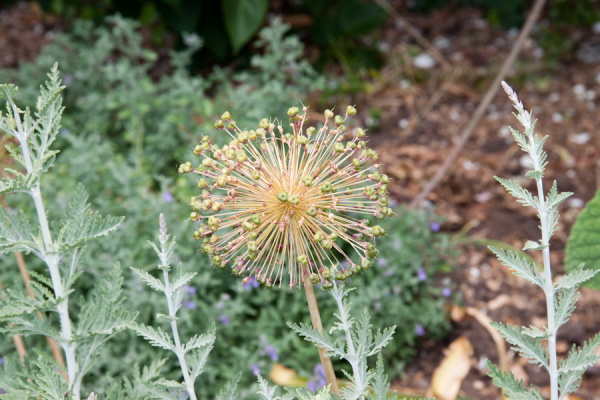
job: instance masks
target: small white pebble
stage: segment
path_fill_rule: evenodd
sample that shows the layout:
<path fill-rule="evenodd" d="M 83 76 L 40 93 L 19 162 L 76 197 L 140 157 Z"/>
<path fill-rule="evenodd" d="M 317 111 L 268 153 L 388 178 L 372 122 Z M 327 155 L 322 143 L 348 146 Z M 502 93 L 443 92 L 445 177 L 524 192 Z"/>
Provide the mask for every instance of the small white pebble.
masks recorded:
<path fill-rule="evenodd" d="M 478 163 L 474 163 L 469 160 L 465 160 L 463 163 L 463 168 L 468 171 L 474 170 L 478 170 L 479 169 L 479 165 Z"/>
<path fill-rule="evenodd" d="M 481 273 L 479 269 L 475 267 L 470 267 L 469 270 L 470 275 L 475 278 L 479 278 Z"/>
<path fill-rule="evenodd" d="M 485 191 L 478 193 L 474 196 L 475 200 L 479 203 L 484 203 L 490 200 L 492 196 L 490 192 L 488 191 Z"/>
<path fill-rule="evenodd" d="M 450 56 L 453 61 L 460 61 L 464 60 L 464 54 L 460 52 L 455 52 Z"/>
<path fill-rule="evenodd" d="M 436 36 L 433 40 L 432 42 L 433 46 L 434 46 L 439 49 L 446 49 L 451 46 L 449 45 L 451 44 L 449 39 L 445 37 L 441 36 Z"/>
<path fill-rule="evenodd" d="M 567 170 L 565 174 L 566 174 L 567 177 L 571 179 L 576 177 L 576 175 L 577 175 L 575 170 L 571 169 L 570 169 L 568 170 Z"/>
<path fill-rule="evenodd" d="M 538 59 L 539 59 L 543 58 L 544 54 L 544 50 L 538 47 L 533 50 L 533 56 Z"/>
<path fill-rule="evenodd" d="M 498 134 L 501 137 L 510 137 L 511 134 L 510 130 L 507 126 L 503 126 L 499 129 Z"/>
<path fill-rule="evenodd" d="M 561 123 L 563 121 L 563 117 L 561 113 L 557 112 L 556 112 L 552 114 L 552 118 L 553 122 L 557 123 Z"/>
<path fill-rule="evenodd" d="M 553 103 L 558 101 L 560 98 L 560 97 L 559 93 L 552 93 L 548 98 L 549 101 Z"/>
<path fill-rule="evenodd" d="M 385 53 L 389 52 L 391 48 L 390 44 L 388 42 L 384 41 L 380 41 L 377 46 L 379 51 Z"/>
<path fill-rule="evenodd" d="M 415 57 L 413 61 L 413 63 L 417 68 L 426 69 L 430 69 L 434 67 L 436 63 L 434 59 L 429 54 L 425 53 L 421 53 Z"/>
<path fill-rule="evenodd" d="M 584 207 L 585 204 L 583 200 L 579 198 L 570 198 L 568 201 L 568 203 L 569 207 L 574 208 L 580 208 Z"/>
<path fill-rule="evenodd" d="M 572 89 L 573 93 L 576 95 L 579 100 L 584 100 L 586 95 L 586 89 L 584 85 L 582 84 L 575 84 Z"/>
<path fill-rule="evenodd" d="M 408 127 L 409 123 L 408 119 L 404 118 L 403 118 L 398 121 L 398 127 L 402 129 L 406 129 L 404 128 Z"/>
<path fill-rule="evenodd" d="M 450 119 L 451 119 L 454 121 L 459 121 L 462 119 L 461 115 L 456 109 L 452 109 L 449 114 Z"/>
<path fill-rule="evenodd" d="M 530 169 L 533 168 L 533 162 L 530 156 L 528 155 L 524 155 L 522 156 L 521 157 L 519 163 L 522 168 Z"/>
<path fill-rule="evenodd" d="M 590 140 L 591 136 L 588 132 L 584 132 L 577 134 L 573 134 L 569 136 L 569 140 L 574 143 L 577 144 L 584 144 Z"/>
<path fill-rule="evenodd" d="M 410 81 L 407 79 L 402 79 L 400 82 L 400 86 L 402 89 L 406 89 L 410 87 L 411 85 Z"/>

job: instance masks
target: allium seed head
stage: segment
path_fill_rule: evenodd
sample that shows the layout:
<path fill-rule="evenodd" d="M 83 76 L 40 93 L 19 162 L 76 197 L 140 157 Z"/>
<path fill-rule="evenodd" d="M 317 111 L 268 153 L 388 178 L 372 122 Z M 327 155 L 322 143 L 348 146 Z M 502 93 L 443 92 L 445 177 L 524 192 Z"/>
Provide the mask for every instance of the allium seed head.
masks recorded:
<path fill-rule="evenodd" d="M 368 215 L 380 218 L 393 215 L 386 197 L 389 178 L 376 170 L 380 166 L 369 163 L 377 159 L 377 153 L 366 147 L 362 128 L 350 142 L 344 142 L 344 124 L 348 116 L 356 113 L 356 108 L 348 106 L 345 119 L 329 110 L 325 110 L 326 123 L 322 128 L 305 127 L 307 109 L 289 108 L 291 132 L 284 132 L 283 126 L 263 118 L 255 130 L 241 130 L 226 111 L 214 126 L 230 135 L 231 142 L 222 148 L 210 143 L 209 137 L 203 137 L 193 152 L 203 160 L 196 170 L 189 162 L 178 167 L 181 173 L 193 172 L 201 176 L 196 186 L 204 191 L 189 201 L 193 211 L 189 219 L 202 222 L 192 236 L 202 242 L 201 251 L 211 256 L 214 265 L 222 269 L 229 265 L 236 276 L 253 276 L 265 289 L 281 283 L 287 274 L 289 287 L 300 286 L 305 278 L 326 288 L 333 287 L 332 279 L 342 280 L 370 267 L 377 254 L 375 239 L 386 234 L 379 225 L 372 227 Z M 361 261 L 357 264 L 351 261 L 351 253 L 356 253 Z M 341 266 L 339 260 L 344 260 L 345 269 Z"/>

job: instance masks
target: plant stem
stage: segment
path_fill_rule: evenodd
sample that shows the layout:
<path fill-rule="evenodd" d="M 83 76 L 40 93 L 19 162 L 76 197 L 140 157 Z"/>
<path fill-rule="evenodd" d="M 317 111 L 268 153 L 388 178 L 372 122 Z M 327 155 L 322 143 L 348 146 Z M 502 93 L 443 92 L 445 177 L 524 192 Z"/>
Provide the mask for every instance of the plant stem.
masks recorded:
<path fill-rule="evenodd" d="M 169 315 L 172 319 L 171 322 L 171 326 L 175 347 L 175 352 L 178 358 L 181 369 L 187 389 L 189 395 L 191 400 L 197 400 L 194 387 L 194 382 L 190 376 L 189 371 L 181 343 L 175 318 L 176 313 L 169 282 L 167 269 L 163 269 L 163 276 L 165 284 L 165 295 L 167 300 Z M 163 260 L 164 264 L 167 260 Z"/>
<path fill-rule="evenodd" d="M 78 372 L 78 368 L 75 355 L 76 347 L 76 343 L 71 343 L 72 339 L 72 328 L 68 310 L 68 297 L 65 297 L 65 293 L 59 269 L 59 262 L 60 258 L 54 245 L 52 239 L 40 189 L 40 176 L 30 190 L 30 194 L 34 202 L 43 239 L 43 247 L 40 251 L 44 262 L 47 264 L 52 281 L 55 298 L 63 298 L 57 305 L 56 309 L 59 315 L 61 327 L 61 337 L 59 343 L 65 352 L 68 377 L 68 382 L 73 383 Z M 18 131 L 17 137 L 19 140 L 24 160 L 28 174 L 34 174 L 33 166 L 29 149 L 28 142 L 29 132 L 24 132 L 21 122 L 19 111 L 15 104 L 11 101 L 14 117 Z M 80 394 L 78 390 L 72 393 L 73 399 L 80 400 Z"/>
<path fill-rule="evenodd" d="M 306 273 L 303 280 L 312 323 L 314 328 L 321 334 L 323 329 L 313 285 Z M 341 397 L 340 391 L 330 358 L 327 355 L 325 349 L 318 347 L 319 354 L 325 373 L 327 381 L 331 386 L 332 392 Z"/>

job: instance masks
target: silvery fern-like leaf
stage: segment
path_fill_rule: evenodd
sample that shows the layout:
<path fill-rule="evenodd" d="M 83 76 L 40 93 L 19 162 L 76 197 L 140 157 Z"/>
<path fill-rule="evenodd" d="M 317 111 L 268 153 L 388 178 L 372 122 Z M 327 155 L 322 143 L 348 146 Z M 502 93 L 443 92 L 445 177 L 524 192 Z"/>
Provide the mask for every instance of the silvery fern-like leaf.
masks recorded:
<path fill-rule="evenodd" d="M 561 278 L 558 282 L 554 284 L 555 290 L 573 289 L 577 289 L 580 284 L 590 279 L 600 272 L 600 270 L 583 269 L 584 265 L 583 262 L 573 271 Z"/>
<path fill-rule="evenodd" d="M 539 204 L 536 196 L 534 196 L 527 190 L 522 187 L 514 181 L 508 179 L 504 179 L 496 176 L 494 178 L 504 186 L 507 191 L 521 203 L 525 206 L 530 206 L 535 209 L 539 211 Z"/>
<path fill-rule="evenodd" d="M 505 325 L 497 322 L 492 322 L 491 324 L 500 334 L 506 341 L 512 345 L 512 349 L 519 352 L 521 356 L 528 358 L 530 363 L 535 363 L 548 369 L 548 362 L 546 353 L 542 344 L 540 341 L 536 341 L 522 333 L 519 327 L 508 324 Z"/>
<path fill-rule="evenodd" d="M 215 400 L 233 400 L 238 397 L 237 390 L 237 385 L 239 381 L 241 374 L 238 373 L 238 375 L 228 382 L 218 394 Z"/>
<path fill-rule="evenodd" d="M 333 400 L 339 398 L 332 393 L 331 393 L 329 385 L 323 388 L 315 394 L 307 388 L 300 388 L 290 387 L 286 388 L 292 399 L 301 400 Z"/>
<path fill-rule="evenodd" d="M 159 328 L 155 328 L 143 324 L 131 323 L 130 325 L 133 330 L 140 336 L 144 337 L 151 345 L 175 352 L 175 349 L 170 336 Z"/>
<path fill-rule="evenodd" d="M 57 367 L 51 363 L 41 355 L 37 359 L 36 364 L 40 371 L 36 374 L 35 383 L 39 388 L 39 392 L 38 394 L 41 399 L 48 400 L 64 400 L 67 396 L 68 389 L 69 385 L 63 378 L 58 371 Z"/>
<path fill-rule="evenodd" d="M 556 291 L 557 295 L 554 299 L 555 305 L 555 318 L 556 330 L 565 323 L 569 321 L 569 317 L 575 309 L 575 305 L 578 299 L 578 295 L 576 289 L 572 287 L 567 289 Z"/>
<path fill-rule="evenodd" d="M 197 334 L 190 339 L 187 343 L 183 345 L 183 352 L 186 353 L 193 350 L 198 349 L 205 347 L 212 347 L 216 339 L 216 333 L 215 335 L 216 329 L 214 322 L 211 328 L 207 333 L 203 334 Z"/>
<path fill-rule="evenodd" d="M 268 382 L 260 375 L 257 376 L 259 388 L 257 392 L 258 395 L 262 396 L 262 400 L 293 400 L 294 398 L 291 393 L 287 393 L 282 396 L 276 396 L 277 391 L 278 387 L 276 386 L 269 386 Z"/>
<path fill-rule="evenodd" d="M 204 366 L 213 347 L 211 343 L 210 345 L 197 349 L 189 353 L 185 356 L 189 368 L 189 372 L 192 380 L 195 380 L 198 376 L 202 374 L 204 370 Z"/>
<path fill-rule="evenodd" d="M 534 326 L 530 326 L 528 327 L 521 327 L 521 331 L 523 335 L 525 335 L 533 339 L 545 339 L 550 338 L 551 334 L 546 327 L 542 330 Z"/>
<path fill-rule="evenodd" d="M 41 245 L 32 234 L 33 229 L 23 211 L 20 209 L 16 215 L 11 215 L 4 207 L 0 207 L 0 253 L 14 252 L 18 251 L 26 253 L 32 252 L 41 257 Z"/>
<path fill-rule="evenodd" d="M 574 344 L 566 359 L 561 361 L 559 367 L 559 372 L 562 373 L 570 371 L 580 370 L 584 371 L 589 366 L 593 365 L 596 361 L 600 359 L 600 355 L 596 355 L 595 352 L 600 343 L 600 332 L 591 339 L 587 341 L 578 349 Z"/>
<path fill-rule="evenodd" d="M 397 396 L 395 392 L 392 396 L 388 396 L 390 385 L 388 379 L 388 377 L 385 373 L 382 355 L 380 353 L 378 356 L 373 378 L 371 386 L 371 391 L 367 397 L 371 400 L 397 400 Z"/>
<path fill-rule="evenodd" d="M 185 384 L 183 383 L 172 380 L 168 380 L 163 378 L 160 378 L 153 383 L 157 385 L 168 389 L 181 390 L 185 390 L 186 388 Z"/>
<path fill-rule="evenodd" d="M 171 285 L 171 291 L 172 293 L 178 290 L 179 290 L 185 285 L 190 282 L 192 278 L 198 274 L 196 273 L 186 273 L 182 274 L 181 272 L 181 268 L 177 268 L 178 272 L 179 271 L 178 275 L 179 275 Z"/>
<path fill-rule="evenodd" d="M 124 217 L 116 217 L 110 216 L 104 217 L 91 211 L 89 203 L 87 203 L 88 195 L 83 185 L 79 184 L 73 201 L 69 204 L 68 211 L 68 218 L 64 221 L 57 240 L 60 244 L 61 251 L 67 251 L 75 247 L 80 246 L 90 240 L 106 235 L 117 228 L 120 223 L 124 220 Z"/>
<path fill-rule="evenodd" d="M 559 193 L 557 187 L 557 183 L 558 182 L 554 181 L 546 197 L 546 205 L 547 209 L 555 208 L 563 202 L 568 198 L 574 194 L 571 192 L 563 192 Z"/>
<path fill-rule="evenodd" d="M 516 276 L 521 277 L 538 286 L 543 289 L 544 287 L 544 281 L 542 276 L 536 266 L 532 264 L 525 258 L 512 251 L 505 251 L 499 248 L 491 246 L 487 247 L 493 252 L 503 265 L 507 266 Z"/>
<path fill-rule="evenodd" d="M 334 342 L 334 340 L 324 331 L 320 333 L 313 328 L 303 323 L 297 324 L 289 323 L 288 321 L 287 325 L 295 332 L 301 336 L 306 340 L 315 344 L 316 346 L 324 349 L 333 355 L 344 357 L 345 352 L 342 346 L 340 349 L 339 343 Z"/>
<path fill-rule="evenodd" d="M 164 285 L 161 281 L 156 278 L 155 278 L 148 273 L 142 270 L 132 267 L 131 268 L 136 274 L 136 275 L 149 285 L 152 288 L 160 292 L 165 292 L 166 290 L 165 286 Z"/>
<path fill-rule="evenodd" d="M 0 180 L 0 194 L 6 194 L 14 192 L 29 192 L 34 183 L 36 182 L 37 178 L 31 174 L 23 174 L 17 171 L 8 168 L 4 168 L 6 172 L 11 174 L 14 177 L 5 177 Z"/>
<path fill-rule="evenodd" d="M 505 372 L 501 370 L 487 359 L 488 375 L 493 379 L 493 383 L 503 391 L 503 395 L 509 400 L 543 400 L 542 396 L 536 388 L 532 386 L 528 389 L 525 386 L 522 380 L 517 380 L 510 371 Z"/>
<path fill-rule="evenodd" d="M 367 356 L 371 356 L 376 354 L 382 350 L 391 340 L 395 332 L 396 326 L 392 326 L 384 329 L 383 331 L 378 330 L 375 335 L 374 339 L 373 346 L 367 355 Z"/>
<path fill-rule="evenodd" d="M 4 291 L 0 291 L 0 320 L 8 320 L 14 318 L 21 317 L 39 311 L 44 312 L 52 309 L 56 306 L 57 300 L 53 297 L 46 297 L 47 292 L 38 292 L 36 288 L 31 287 L 37 297 L 33 299 L 21 291 L 12 289 L 5 289 Z"/>
<path fill-rule="evenodd" d="M 523 251 L 530 250 L 542 250 L 546 247 L 545 246 L 539 243 L 531 241 L 527 241 L 523 248 Z"/>
<path fill-rule="evenodd" d="M 561 398 L 569 393 L 576 391 L 580 384 L 585 370 L 572 370 L 561 373 L 559 377 L 558 382 L 560 397 Z"/>

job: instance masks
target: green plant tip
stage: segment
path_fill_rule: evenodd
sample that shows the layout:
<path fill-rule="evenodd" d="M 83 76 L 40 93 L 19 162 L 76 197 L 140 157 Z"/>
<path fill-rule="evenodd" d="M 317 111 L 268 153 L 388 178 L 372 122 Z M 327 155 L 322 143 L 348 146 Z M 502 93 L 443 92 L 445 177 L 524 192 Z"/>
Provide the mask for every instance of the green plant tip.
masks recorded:
<path fill-rule="evenodd" d="M 320 186 L 320 188 L 321 192 L 326 193 L 328 193 L 332 191 L 332 187 L 331 183 L 327 182 L 326 182 Z"/>
<path fill-rule="evenodd" d="M 313 240 L 317 243 L 319 243 L 323 241 L 324 237 L 323 233 L 319 231 L 320 232 L 316 232 L 313 236 Z"/>
<path fill-rule="evenodd" d="M 371 265 L 371 261 L 367 259 L 362 259 L 361 264 L 361 268 L 364 270 L 368 269 Z"/>
<path fill-rule="evenodd" d="M 297 262 L 300 264 L 305 265 L 308 263 L 308 260 L 306 255 L 299 255 L 297 258 Z"/>
<path fill-rule="evenodd" d="M 312 206 L 310 206 L 306 211 L 309 216 L 314 217 L 317 215 L 317 211 L 316 207 Z"/>
<path fill-rule="evenodd" d="M 288 193 L 286 192 L 280 192 L 277 196 L 278 199 L 282 202 L 287 202 L 288 200 Z"/>
<path fill-rule="evenodd" d="M 298 144 L 302 145 L 306 145 L 308 142 L 308 137 L 307 137 L 303 135 L 299 135 L 296 140 Z"/>
<path fill-rule="evenodd" d="M 198 182 L 197 187 L 200 189 L 206 188 L 208 185 L 208 184 L 205 178 L 200 178 Z"/>
<path fill-rule="evenodd" d="M 289 117 L 293 117 L 297 115 L 299 112 L 299 108 L 297 107 L 292 107 L 288 109 L 287 114 Z"/>
<path fill-rule="evenodd" d="M 335 143 L 334 148 L 334 149 L 337 153 L 341 153 L 344 152 L 345 148 L 343 144 L 338 142 L 339 143 Z"/>
<path fill-rule="evenodd" d="M 249 138 L 248 133 L 247 131 L 242 131 L 244 132 L 239 133 L 237 137 L 237 140 L 241 143 L 245 143 L 247 142 Z"/>
<path fill-rule="evenodd" d="M 356 136 L 359 138 L 364 138 L 366 134 L 364 130 L 361 128 L 357 128 L 356 132 Z"/>
<path fill-rule="evenodd" d="M 222 129 L 224 128 L 224 124 L 223 120 L 220 119 L 215 122 L 214 127 L 217 129 Z"/>
<path fill-rule="evenodd" d="M 261 217 L 258 215 L 255 215 L 251 216 L 251 220 L 254 224 L 259 225 L 261 222 Z"/>
<path fill-rule="evenodd" d="M 378 225 L 377 225 L 373 227 L 372 232 L 373 230 L 373 235 L 377 237 L 385 235 L 385 229 L 381 227 Z"/>
<path fill-rule="evenodd" d="M 254 180 L 259 180 L 260 178 L 260 174 L 259 172 L 255 170 L 256 171 L 252 171 L 251 176 Z"/>
<path fill-rule="evenodd" d="M 316 134 L 316 128 L 314 127 L 310 127 L 308 128 L 307 128 L 306 132 L 309 137 Z"/>
<path fill-rule="evenodd" d="M 222 204 L 217 202 L 216 202 L 212 204 L 212 212 L 216 213 L 220 211 L 222 207 Z"/>
<path fill-rule="evenodd" d="M 260 128 L 264 130 L 265 130 L 269 128 L 269 120 L 266 118 L 264 118 L 260 121 L 259 126 Z M 259 133 L 258 129 L 257 131 L 257 135 Z"/>

